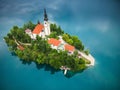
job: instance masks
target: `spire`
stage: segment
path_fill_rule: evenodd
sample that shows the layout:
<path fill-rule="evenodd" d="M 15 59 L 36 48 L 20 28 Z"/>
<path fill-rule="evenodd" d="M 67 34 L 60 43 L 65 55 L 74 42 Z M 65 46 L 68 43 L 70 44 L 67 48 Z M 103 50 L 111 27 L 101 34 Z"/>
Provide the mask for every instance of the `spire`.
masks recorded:
<path fill-rule="evenodd" d="M 46 9 L 44 9 L 44 20 L 47 21 L 48 21 L 47 12 L 46 14 Z"/>

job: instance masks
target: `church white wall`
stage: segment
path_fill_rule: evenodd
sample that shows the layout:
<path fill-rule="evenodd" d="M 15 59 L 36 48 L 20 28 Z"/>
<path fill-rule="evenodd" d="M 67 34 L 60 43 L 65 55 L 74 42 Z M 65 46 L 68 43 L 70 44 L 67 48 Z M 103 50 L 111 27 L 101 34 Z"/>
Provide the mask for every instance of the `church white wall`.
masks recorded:
<path fill-rule="evenodd" d="M 50 36 L 50 23 L 48 21 L 48 33 Z"/>
<path fill-rule="evenodd" d="M 36 39 L 36 36 L 38 35 L 34 34 L 33 35 L 33 39 Z"/>
<path fill-rule="evenodd" d="M 56 49 L 57 51 L 57 46 L 51 45 L 52 50 L 53 49 Z"/>
<path fill-rule="evenodd" d="M 38 36 L 40 36 L 41 38 L 42 34 L 40 32 Z"/>
<path fill-rule="evenodd" d="M 30 35 L 31 39 L 35 39 L 34 38 L 33 34 Z"/>
<path fill-rule="evenodd" d="M 43 32 L 41 32 L 41 37 L 44 38 L 45 38 L 45 33 Z"/>
<path fill-rule="evenodd" d="M 44 22 L 44 29 L 45 35 L 50 35 L 50 26 L 49 22 L 45 21 Z"/>
<path fill-rule="evenodd" d="M 43 38 L 45 38 L 45 34 L 46 33 L 42 32 L 38 34 L 40 35 L 39 36 Z"/>

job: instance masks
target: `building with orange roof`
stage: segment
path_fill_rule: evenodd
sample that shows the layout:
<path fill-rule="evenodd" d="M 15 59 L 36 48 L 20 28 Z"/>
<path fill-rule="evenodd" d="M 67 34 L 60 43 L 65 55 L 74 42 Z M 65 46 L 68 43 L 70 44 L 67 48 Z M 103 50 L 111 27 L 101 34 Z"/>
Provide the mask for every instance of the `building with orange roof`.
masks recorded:
<path fill-rule="evenodd" d="M 52 45 L 51 46 L 51 48 L 56 49 L 58 49 L 58 47 L 61 43 L 62 42 L 58 40 L 53 38 L 51 38 L 48 40 L 48 44 Z"/>
<path fill-rule="evenodd" d="M 33 39 L 37 39 L 36 38 L 37 35 L 43 38 L 45 38 L 45 36 L 50 35 L 50 23 L 48 21 L 47 12 L 46 14 L 46 9 L 44 9 L 44 24 L 41 24 L 38 20 L 38 23 L 35 27 L 32 33 L 33 35 L 33 37 L 31 36 Z"/>
<path fill-rule="evenodd" d="M 32 38 L 34 38 L 31 30 L 30 29 L 26 29 L 25 32 L 27 34 Z"/>
<path fill-rule="evenodd" d="M 64 45 L 65 51 L 66 49 L 69 53 L 73 54 L 74 50 L 75 52 L 75 47 L 71 45 L 67 44 Z"/>
<path fill-rule="evenodd" d="M 68 51 L 69 54 L 73 54 L 74 50 L 75 52 L 75 47 L 71 45 L 67 44 L 64 43 L 64 44 L 59 40 L 58 40 L 54 38 L 50 38 L 48 41 L 48 45 L 49 44 L 52 46 L 50 47 L 59 51 L 60 50 L 64 50 Z"/>
<path fill-rule="evenodd" d="M 44 26 L 42 24 L 38 23 L 34 29 L 33 31 L 33 35 L 34 34 L 40 35 L 38 34 L 44 30 Z"/>
<path fill-rule="evenodd" d="M 24 47 L 22 45 L 18 45 L 17 48 L 22 51 L 24 50 Z"/>
<path fill-rule="evenodd" d="M 37 39 L 36 38 L 37 35 L 44 38 L 45 36 L 44 29 L 44 25 L 42 25 L 42 24 L 38 22 L 38 23 L 34 29 L 32 33 L 33 33 L 33 39 Z"/>

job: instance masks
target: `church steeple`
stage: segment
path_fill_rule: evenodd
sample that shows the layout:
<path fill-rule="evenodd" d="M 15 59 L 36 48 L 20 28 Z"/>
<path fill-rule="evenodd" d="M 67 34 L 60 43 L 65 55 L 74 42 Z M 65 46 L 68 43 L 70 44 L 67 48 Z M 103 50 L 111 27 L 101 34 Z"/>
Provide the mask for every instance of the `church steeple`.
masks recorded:
<path fill-rule="evenodd" d="M 45 35 L 50 35 L 50 23 L 48 21 L 47 12 L 46 14 L 46 9 L 44 9 L 44 29 Z"/>
<path fill-rule="evenodd" d="M 46 14 L 46 9 L 44 9 L 44 21 L 48 21 L 47 12 Z"/>

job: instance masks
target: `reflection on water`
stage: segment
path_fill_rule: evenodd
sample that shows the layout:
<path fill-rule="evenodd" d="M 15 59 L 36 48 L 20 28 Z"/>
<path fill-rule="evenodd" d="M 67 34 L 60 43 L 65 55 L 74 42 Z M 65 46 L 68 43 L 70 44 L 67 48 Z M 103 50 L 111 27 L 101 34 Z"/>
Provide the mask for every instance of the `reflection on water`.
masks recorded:
<path fill-rule="evenodd" d="M 37 62 L 33 62 L 36 64 L 36 68 L 39 69 L 37 70 L 44 69 L 44 71 L 50 71 L 51 74 L 54 74 L 61 71 L 59 68 L 59 70 L 55 69 L 49 65 L 45 64 L 38 64 Z M 65 76 L 66 78 L 70 78 L 74 76 L 76 74 L 81 73 L 85 70 L 82 70 L 77 72 L 73 72 L 68 70 L 66 75 Z M 28 60 L 18 59 L 23 63 L 21 64 L 28 65 L 33 64 L 31 63 L 34 61 L 30 60 L 26 61 Z M 13 56 L 17 56 L 16 57 L 18 56 L 13 52 L 11 52 L 12 57 Z M 64 71 L 62 71 L 63 73 L 64 75 Z"/>

